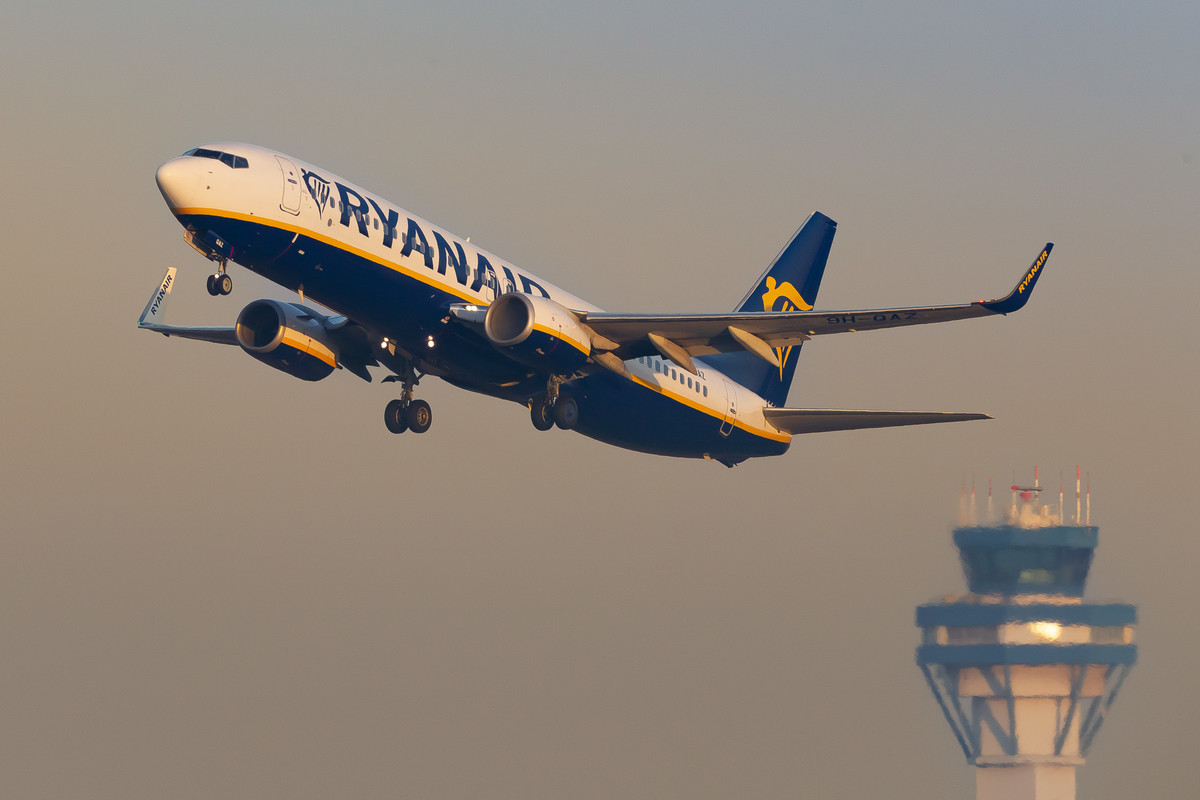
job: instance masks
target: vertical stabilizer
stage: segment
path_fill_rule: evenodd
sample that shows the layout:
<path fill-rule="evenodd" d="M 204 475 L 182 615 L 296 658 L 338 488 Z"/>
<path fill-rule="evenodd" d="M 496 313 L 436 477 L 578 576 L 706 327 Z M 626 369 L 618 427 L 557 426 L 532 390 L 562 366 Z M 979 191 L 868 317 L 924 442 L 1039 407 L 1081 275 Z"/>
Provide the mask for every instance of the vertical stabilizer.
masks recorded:
<path fill-rule="evenodd" d="M 736 308 L 736 312 L 807 311 L 813 309 L 836 229 L 836 222 L 819 212 L 814 212 L 804 223 Z M 759 394 L 775 406 L 785 406 L 801 345 L 775 349 L 781 366 L 775 367 L 750 352 L 729 353 L 703 357 L 705 361 L 734 380 Z"/>

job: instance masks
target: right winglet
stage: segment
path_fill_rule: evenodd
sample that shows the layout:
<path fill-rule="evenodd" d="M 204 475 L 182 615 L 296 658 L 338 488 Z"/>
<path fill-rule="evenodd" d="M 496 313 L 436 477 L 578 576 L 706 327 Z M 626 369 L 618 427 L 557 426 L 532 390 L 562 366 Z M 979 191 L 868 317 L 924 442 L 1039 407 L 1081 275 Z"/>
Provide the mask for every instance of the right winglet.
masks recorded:
<path fill-rule="evenodd" d="M 1002 299 L 982 302 L 979 304 L 995 313 L 1006 314 L 1019 310 L 1025 305 L 1029 298 L 1053 247 L 1053 243 L 1047 243 L 1038 256 L 1010 294 Z"/>

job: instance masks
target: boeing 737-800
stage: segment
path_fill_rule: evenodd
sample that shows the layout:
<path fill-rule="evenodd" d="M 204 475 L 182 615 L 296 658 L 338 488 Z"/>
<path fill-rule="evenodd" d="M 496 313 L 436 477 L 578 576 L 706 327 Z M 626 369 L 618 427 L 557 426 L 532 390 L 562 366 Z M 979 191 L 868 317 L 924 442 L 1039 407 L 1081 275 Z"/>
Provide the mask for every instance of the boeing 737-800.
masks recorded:
<path fill-rule="evenodd" d="M 527 406 L 536 429 L 566 428 L 623 448 L 668 456 L 708 458 L 730 466 L 752 457 L 784 454 L 794 434 L 989 418 L 979 413 L 873 411 L 787 408 L 786 402 L 802 343 L 817 336 L 1006 314 L 1024 307 L 1053 247 L 1047 243 L 1011 293 L 1001 299 L 954 305 L 842 311 L 813 311 L 837 223 L 818 212 L 811 215 L 730 314 L 615 314 L 606 312 L 327 171 L 278 152 L 247 144 L 223 143 L 192 149 L 157 169 L 157 185 L 191 246 L 217 265 L 207 282 L 211 295 L 229 295 L 233 285 L 226 266 L 232 261 L 300 295 L 301 303 L 259 299 L 244 306 L 233 327 L 183 327 L 164 324 L 163 315 L 177 272 L 170 267 L 138 320 L 141 328 L 164 334 L 238 346 L 262 362 L 306 381 L 322 380 L 340 368 L 370 382 L 370 367 L 383 367 L 402 387 L 383 415 L 391 433 L 427 431 L 433 418 L 429 404 L 413 395 L 419 379 L 432 374 L 453 385 Z M 303 304 L 307 297 L 335 313 L 331 316 Z"/>

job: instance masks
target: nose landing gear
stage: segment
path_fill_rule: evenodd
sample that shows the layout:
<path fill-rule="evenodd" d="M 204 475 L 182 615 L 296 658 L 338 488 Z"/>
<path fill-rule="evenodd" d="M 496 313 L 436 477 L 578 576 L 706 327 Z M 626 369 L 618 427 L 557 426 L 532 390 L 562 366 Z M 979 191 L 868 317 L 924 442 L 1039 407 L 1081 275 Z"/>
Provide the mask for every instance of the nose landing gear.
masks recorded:
<path fill-rule="evenodd" d="M 231 293 L 233 284 L 231 276 L 226 272 L 227 264 L 227 259 L 221 258 L 218 262 L 218 272 L 208 276 L 207 283 L 207 289 L 209 294 L 213 296 L 221 295 L 226 296 Z"/>
<path fill-rule="evenodd" d="M 209 294 L 213 296 L 224 295 L 229 295 L 232 290 L 232 278 L 226 272 L 220 272 L 208 276 L 207 283 L 207 289 Z"/>

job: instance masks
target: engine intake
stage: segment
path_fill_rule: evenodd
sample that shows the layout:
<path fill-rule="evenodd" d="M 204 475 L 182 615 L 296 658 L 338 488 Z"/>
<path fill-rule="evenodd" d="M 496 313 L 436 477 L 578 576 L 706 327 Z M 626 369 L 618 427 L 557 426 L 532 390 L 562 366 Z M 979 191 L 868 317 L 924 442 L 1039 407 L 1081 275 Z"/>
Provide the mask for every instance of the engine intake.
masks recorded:
<path fill-rule="evenodd" d="M 324 316 L 302 305 L 263 299 L 248 304 L 239 315 L 236 324 L 236 338 L 244 350 L 253 357 L 275 368 L 306 381 L 318 381 L 330 375 L 338 366 L 338 353 Z"/>
<path fill-rule="evenodd" d="M 591 354 L 591 338 L 589 332 L 569 309 L 544 297 L 515 292 L 502 295 L 491 303 L 485 315 L 484 328 L 487 337 L 494 346 L 514 358 L 533 367 L 556 373 L 572 372 L 584 364 Z"/>

